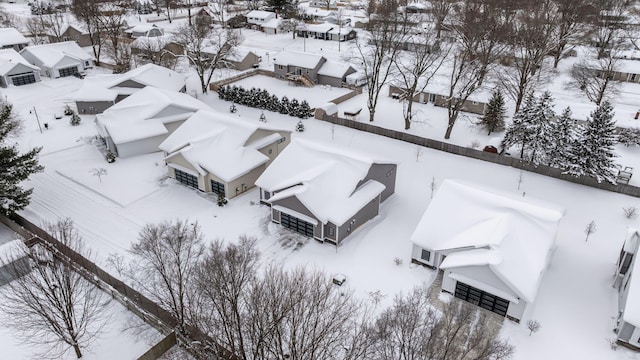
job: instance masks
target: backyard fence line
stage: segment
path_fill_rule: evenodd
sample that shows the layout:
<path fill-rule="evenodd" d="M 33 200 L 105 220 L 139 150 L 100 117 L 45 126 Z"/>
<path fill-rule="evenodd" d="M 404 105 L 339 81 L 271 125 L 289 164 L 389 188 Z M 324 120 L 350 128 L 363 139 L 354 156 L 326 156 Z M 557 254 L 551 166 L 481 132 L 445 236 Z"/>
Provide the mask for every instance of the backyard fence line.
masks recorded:
<path fill-rule="evenodd" d="M 227 350 L 218 345 L 214 340 L 196 328 L 191 326 L 185 327 L 188 334 L 188 338 L 176 333 L 172 330 L 176 328 L 178 324 L 169 312 L 144 295 L 110 274 L 88 259 L 67 246 L 41 228 L 19 214 L 14 214 L 9 217 L 0 214 L 0 223 L 2 223 L 20 235 L 25 239 L 25 244 L 30 245 L 40 242 L 65 256 L 73 264 L 93 276 L 84 276 L 89 280 L 116 298 L 114 291 L 124 298 L 123 304 L 147 323 L 156 328 L 163 327 L 173 333 L 182 344 L 189 344 L 195 342 L 206 345 L 210 344 L 216 348 L 216 360 L 237 360 L 237 357 Z M 187 345 L 186 350 L 198 358 L 202 356 Z M 159 348 L 164 347 L 171 341 L 164 338 L 164 345 L 156 344 Z M 157 348 L 155 354 L 160 351 Z M 147 360 L 152 358 L 144 358 Z"/>
<path fill-rule="evenodd" d="M 611 184 L 607 182 L 598 182 L 595 178 L 587 176 L 576 177 L 567 174 L 563 174 L 563 170 L 545 165 L 535 165 L 517 158 L 497 154 L 426 138 L 403 132 L 384 128 L 367 123 L 338 117 L 337 114 L 333 115 L 328 115 L 323 109 L 317 108 L 315 114 L 315 118 L 323 121 L 357 130 L 366 132 L 409 143 L 453 154 L 515 168 L 590 187 L 635 197 L 640 197 L 640 187 L 626 184 Z"/>
<path fill-rule="evenodd" d="M 166 336 L 155 345 L 142 355 L 136 359 L 138 360 L 156 360 L 164 354 L 172 347 L 177 344 L 177 338 L 175 332 L 172 332 Z"/>

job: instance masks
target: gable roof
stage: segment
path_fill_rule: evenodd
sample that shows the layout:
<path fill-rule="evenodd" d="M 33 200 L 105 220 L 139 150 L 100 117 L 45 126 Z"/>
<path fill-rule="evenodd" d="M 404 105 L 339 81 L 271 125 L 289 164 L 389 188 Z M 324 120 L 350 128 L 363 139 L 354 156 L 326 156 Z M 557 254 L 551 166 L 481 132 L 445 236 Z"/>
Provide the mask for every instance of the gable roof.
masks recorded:
<path fill-rule="evenodd" d="M 331 144 L 326 144 L 299 139 L 295 139 L 279 155 L 256 181 L 256 185 L 270 192 L 279 191 L 267 201 L 271 202 L 292 196 L 297 198 L 320 220 L 324 223 L 331 222 L 337 225 L 342 225 L 354 214 L 370 201 L 380 194 L 385 190 L 385 186 L 377 181 L 370 181 L 358 187 L 359 183 L 366 177 L 373 163 L 394 163 L 390 161 L 380 161 L 370 155 L 361 153 Z"/>
<path fill-rule="evenodd" d="M 523 198 L 447 179 L 440 187 L 416 228 L 411 238 L 412 242 L 423 248 L 438 251 L 451 251 L 439 267 L 447 269 L 469 266 L 488 266 L 491 271 L 520 297 L 531 303 L 535 298 L 541 277 L 547 264 L 549 254 L 553 246 L 559 222 L 564 214 L 564 210 L 556 206 L 529 198 Z"/>
<path fill-rule="evenodd" d="M 324 57 L 320 55 L 299 52 L 289 51 L 284 51 L 277 54 L 274 60 L 275 65 L 280 65 L 289 66 L 287 65 L 297 66 L 302 68 L 313 69 L 317 67 Z"/>
<path fill-rule="evenodd" d="M 134 94 L 121 101 L 108 109 L 104 113 L 96 115 L 96 123 L 100 132 L 104 135 L 109 135 L 115 144 L 124 143 L 169 133 L 164 124 L 180 120 L 185 120 L 199 109 L 211 109 L 206 104 L 186 94 L 152 87 L 145 87 Z M 182 110 L 172 115 L 162 116 L 160 112 L 169 107 L 174 107 Z"/>
<path fill-rule="evenodd" d="M 67 56 L 82 62 L 92 60 L 93 58 L 90 54 L 86 52 L 74 41 L 65 41 L 67 42 L 52 43 L 33 46 L 29 46 L 20 51 L 21 54 L 27 52 L 31 54 L 35 57 L 46 67 L 52 67 L 59 63 L 63 58 Z"/>
<path fill-rule="evenodd" d="M 355 72 L 355 70 L 350 64 L 342 62 L 330 60 L 327 60 L 320 68 L 318 71 L 318 75 L 330 76 L 331 77 L 342 78 L 345 74 L 351 70 L 351 72 Z"/>
<path fill-rule="evenodd" d="M 186 77 L 180 73 L 164 67 L 150 63 L 128 71 L 122 75 L 109 86 L 109 88 L 115 88 L 126 81 L 131 80 L 146 86 L 151 86 L 168 90 L 180 91 L 185 85 Z"/>
<path fill-rule="evenodd" d="M 254 18 L 265 19 L 277 15 L 273 12 L 258 10 L 253 10 L 246 14 L 247 19 L 248 18 Z"/>
<path fill-rule="evenodd" d="M 172 134 L 160 144 L 160 149 L 170 154 L 165 158 L 169 160 L 179 153 L 203 176 L 208 172 L 228 182 L 233 180 L 247 173 L 262 164 L 268 162 L 269 157 L 261 153 L 259 149 L 281 139 L 282 135 L 273 133 L 250 143 L 246 143 L 254 133 L 260 129 L 269 130 L 276 130 L 266 125 L 257 125 L 211 110 L 200 110 L 194 114 L 186 121 Z M 289 133 L 288 129 L 277 131 Z"/>
<path fill-rule="evenodd" d="M 32 65 L 17 52 L 12 48 L 6 49 L 0 49 L 0 75 L 6 75 L 10 71 L 17 65 L 20 64 L 25 66 L 35 71 L 41 71 L 37 66 Z"/>
<path fill-rule="evenodd" d="M 13 28 L 0 28 L 0 47 L 18 44 L 28 44 L 29 42 L 17 29 Z"/>

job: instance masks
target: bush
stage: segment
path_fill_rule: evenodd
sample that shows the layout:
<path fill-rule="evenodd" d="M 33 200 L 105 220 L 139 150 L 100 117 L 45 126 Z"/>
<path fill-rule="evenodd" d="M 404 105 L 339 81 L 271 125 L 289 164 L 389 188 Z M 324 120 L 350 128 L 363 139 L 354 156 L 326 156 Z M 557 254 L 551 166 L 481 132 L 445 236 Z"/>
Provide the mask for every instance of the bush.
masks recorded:
<path fill-rule="evenodd" d="M 74 112 L 71 116 L 70 120 L 70 124 L 73 126 L 76 126 L 80 124 L 81 120 L 80 116 Z"/>
<path fill-rule="evenodd" d="M 225 86 L 218 89 L 218 95 L 221 100 L 230 101 L 234 103 L 256 108 L 263 109 L 304 119 L 309 118 L 313 116 L 313 112 L 307 101 L 300 102 L 296 99 L 290 99 L 285 96 L 280 100 L 276 95 L 270 94 L 266 89 L 252 88 L 249 90 L 234 85 L 232 86 Z"/>
<path fill-rule="evenodd" d="M 64 111 L 64 115 L 69 116 L 74 114 L 74 111 L 69 105 L 65 105 Z"/>

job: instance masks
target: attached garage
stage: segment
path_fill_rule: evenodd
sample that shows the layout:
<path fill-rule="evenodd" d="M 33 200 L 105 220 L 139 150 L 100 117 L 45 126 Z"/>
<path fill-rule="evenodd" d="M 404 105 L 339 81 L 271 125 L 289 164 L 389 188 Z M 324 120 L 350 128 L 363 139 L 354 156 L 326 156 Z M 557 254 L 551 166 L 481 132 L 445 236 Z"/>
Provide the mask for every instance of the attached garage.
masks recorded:
<path fill-rule="evenodd" d="M 73 67 L 62 68 L 58 70 L 60 78 L 61 77 L 66 77 L 71 76 L 75 74 L 79 73 L 78 67 L 77 66 L 73 66 Z"/>
<path fill-rule="evenodd" d="M 34 73 L 32 72 L 30 73 L 20 74 L 9 76 L 9 80 L 10 79 L 12 84 L 16 86 L 31 84 L 36 82 L 36 78 Z"/>
<path fill-rule="evenodd" d="M 174 169 L 175 173 L 175 179 L 181 183 L 188 186 L 198 189 L 198 179 L 196 176 L 192 175 L 180 170 L 176 169 Z"/>
<path fill-rule="evenodd" d="M 473 304 L 490 311 L 502 316 L 506 316 L 509 305 L 509 301 L 496 296 L 492 294 L 458 281 L 455 288 L 455 297 L 459 299 L 467 301 Z"/>
<path fill-rule="evenodd" d="M 306 236 L 313 237 L 314 235 L 314 224 L 310 223 L 298 218 L 285 213 L 281 213 L 281 225 L 289 229 L 302 234 Z"/>
<path fill-rule="evenodd" d="M 211 192 L 215 193 L 220 194 L 223 196 L 226 196 L 225 191 L 225 185 L 222 183 L 212 180 L 210 180 L 211 190 Z"/>

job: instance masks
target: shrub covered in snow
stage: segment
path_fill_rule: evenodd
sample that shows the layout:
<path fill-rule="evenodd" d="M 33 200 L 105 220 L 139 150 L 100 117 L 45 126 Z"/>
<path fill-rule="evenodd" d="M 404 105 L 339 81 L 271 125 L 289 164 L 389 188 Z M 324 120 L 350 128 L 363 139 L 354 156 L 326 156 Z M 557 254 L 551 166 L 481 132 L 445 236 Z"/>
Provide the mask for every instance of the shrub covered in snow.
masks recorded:
<path fill-rule="evenodd" d="M 313 112 L 308 103 L 304 100 L 300 102 L 296 99 L 290 99 L 285 96 L 280 99 L 275 95 L 270 94 L 267 90 L 256 88 L 252 88 L 249 90 L 234 85 L 222 87 L 218 90 L 218 95 L 220 99 L 260 109 L 263 109 L 284 114 L 303 119 L 308 118 L 313 116 Z"/>

